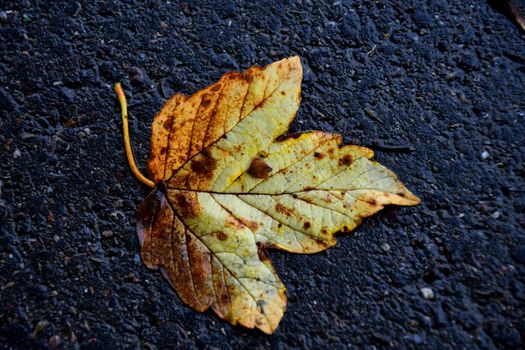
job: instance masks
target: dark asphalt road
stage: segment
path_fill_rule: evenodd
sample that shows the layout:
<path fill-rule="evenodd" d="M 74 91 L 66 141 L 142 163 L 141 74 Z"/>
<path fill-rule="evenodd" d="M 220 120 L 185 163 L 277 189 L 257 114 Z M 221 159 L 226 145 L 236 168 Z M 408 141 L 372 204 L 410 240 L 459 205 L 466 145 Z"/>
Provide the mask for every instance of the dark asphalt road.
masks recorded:
<path fill-rule="evenodd" d="M 264 348 L 348 348 L 469 349 L 522 348 L 525 341 L 525 125 L 525 35 L 504 15 L 483 0 L 281 2 L 272 0 L 256 2 L 103 1 L 95 2 L 19 0 L 0 3 L 0 347 L 11 348 Z M 290 131 L 317 129 L 344 134 L 345 142 L 369 146 L 376 150 L 376 159 L 396 172 L 408 187 L 424 201 L 420 207 L 389 208 L 365 222 L 353 235 L 340 237 L 337 247 L 312 256 L 269 252 L 288 291 L 289 307 L 278 331 L 272 336 L 228 325 L 210 313 L 201 314 L 183 305 L 160 273 L 149 271 L 140 261 L 138 240 L 135 234 L 135 210 L 148 191 L 135 180 L 127 166 L 123 150 L 118 105 L 111 85 L 122 80 L 130 101 L 131 131 L 138 162 L 144 166 L 148 155 L 150 122 L 165 100 L 177 91 L 189 94 L 217 80 L 224 72 L 262 65 L 293 55 L 301 55 L 305 72 L 301 109 Z M 425 298 L 421 288 L 431 288 L 435 298 Z"/>

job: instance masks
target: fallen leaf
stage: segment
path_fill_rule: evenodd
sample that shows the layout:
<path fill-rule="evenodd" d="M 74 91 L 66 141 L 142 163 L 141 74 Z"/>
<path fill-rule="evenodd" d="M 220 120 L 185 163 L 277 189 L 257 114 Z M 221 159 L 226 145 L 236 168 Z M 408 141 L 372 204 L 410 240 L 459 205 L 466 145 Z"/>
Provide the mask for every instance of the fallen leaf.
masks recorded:
<path fill-rule="evenodd" d="M 335 232 L 350 232 L 366 217 L 378 211 L 388 204 L 415 205 L 420 202 L 396 177 L 390 170 L 371 160 L 373 153 L 369 148 L 342 144 L 341 135 L 311 131 L 284 136 L 299 107 L 302 71 L 299 57 L 291 57 L 262 68 L 253 67 L 242 73 L 227 73 L 216 83 L 188 97 L 178 94 L 171 98 L 154 119 L 151 140 L 151 154 L 148 166 L 150 180 L 141 175 L 141 181 L 155 188 L 139 207 L 137 217 L 142 259 L 150 269 L 160 269 L 184 302 L 200 312 L 212 308 L 218 316 L 232 323 L 273 333 L 278 326 L 286 307 L 285 289 L 266 254 L 267 247 L 295 253 L 315 253 L 336 245 Z M 128 159 L 134 173 L 139 173 L 132 156 L 127 128 L 127 114 L 123 92 L 118 84 L 116 88 L 123 108 L 124 134 Z"/>

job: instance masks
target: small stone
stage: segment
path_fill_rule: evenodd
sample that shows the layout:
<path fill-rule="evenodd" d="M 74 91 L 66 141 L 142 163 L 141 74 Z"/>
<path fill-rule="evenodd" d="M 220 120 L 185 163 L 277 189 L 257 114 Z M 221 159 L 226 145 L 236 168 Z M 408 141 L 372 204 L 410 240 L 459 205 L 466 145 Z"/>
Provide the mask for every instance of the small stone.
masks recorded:
<path fill-rule="evenodd" d="M 496 211 L 490 216 L 494 219 L 498 219 L 501 215 L 501 212 L 500 211 Z"/>
<path fill-rule="evenodd" d="M 419 41 L 419 37 L 416 33 L 412 32 L 409 32 L 407 35 L 409 39 L 413 41 L 415 43 L 417 43 Z"/>
<path fill-rule="evenodd" d="M 190 6 L 188 2 L 184 2 L 180 5 L 182 5 L 183 12 L 187 15 L 190 15 L 191 14 L 191 10 Z"/>
<path fill-rule="evenodd" d="M 36 137 L 36 135 L 32 133 L 27 132 L 23 132 L 20 136 L 20 137 L 22 140 L 26 140 Z"/>
<path fill-rule="evenodd" d="M 20 157 L 21 157 L 21 151 L 18 149 L 16 149 L 13 153 L 13 158 L 16 159 Z"/>
<path fill-rule="evenodd" d="M 2 20 L 6 20 L 7 18 L 8 17 L 6 12 L 4 11 L 0 11 L 0 19 Z"/>
<path fill-rule="evenodd" d="M 127 275 L 123 278 L 128 282 L 133 283 L 137 283 L 141 281 L 132 273 L 131 273 Z"/>
<path fill-rule="evenodd" d="M 479 69 L 481 65 L 479 60 L 474 52 L 467 52 L 460 58 L 459 65 L 463 70 L 468 72 L 469 71 L 477 70 Z"/>
<path fill-rule="evenodd" d="M 65 11 L 67 15 L 73 17 L 77 16 L 81 9 L 82 8 L 80 3 L 76 2 L 66 7 Z"/>
<path fill-rule="evenodd" d="M 34 337 L 39 333 L 43 331 L 44 329 L 48 327 L 49 323 L 47 320 L 40 320 L 36 324 L 32 334 L 32 337 Z"/>
<path fill-rule="evenodd" d="M 386 334 L 379 332 L 373 332 L 372 335 L 373 338 L 381 344 L 381 345 L 386 346 L 390 345 L 391 339 L 391 337 Z"/>
<path fill-rule="evenodd" d="M 86 127 L 86 128 L 83 129 L 83 131 L 86 135 L 90 135 L 91 133 L 90 129 Z"/>
<path fill-rule="evenodd" d="M 77 133 L 77 137 L 80 138 L 84 138 L 86 137 L 86 133 L 82 131 L 80 131 Z"/>
<path fill-rule="evenodd" d="M 48 292 L 48 287 L 42 284 L 38 284 L 36 287 L 36 291 L 42 296 L 47 296 Z"/>
<path fill-rule="evenodd" d="M 418 334 L 414 334 L 413 337 L 413 339 L 414 343 L 419 344 L 421 344 L 423 342 L 423 338 Z"/>
<path fill-rule="evenodd" d="M 19 306 L 15 308 L 16 316 L 22 320 L 27 321 L 28 317 L 26 311 L 25 313 L 25 309 Z"/>
<path fill-rule="evenodd" d="M 381 245 L 381 249 L 385 252 L 386 252 L 390 251 L 391 247 L 388 245 L 390 244 L 384 243 Z"/>
<path fill-rule="evenodd" d="M 103 238 L 106 238 L 107 239 L 112 237 L 113 236 L 113 232 L 110 230 L 104 230 L 102 233 Z"/>
<path fill-rule="evenodd" d="M 75 102 L 76 94 L 75 90 L 65 87 L 61 87 L 60 89 L 63 94 L 68 102 L 71 103 Z"/>
<path fill-rule="evenodd" d="M 523 264 L 525 264 L 525 245 L 521 245 L 517 247 L 516 246 L 514 253 L 514 258 L 519 262 Z"/>
<path fill-rule="evenodd" d="M 481 159 L 484 160 L 488 159 L 490 156 L 489 152 L 485 151 L 484 150 L 481 154 Z"/>
<path fill-rule="evenodd" d="M 51 348 L 56 348 L 60 345 L 61 341 L 61 339 L 59 335 L 54 335 L 49 338 L 49 344 Z"/>
<path fill-rule="evenodd" d="M 484 203 L 481 203 L 479 208 L 480 212 L 485 213 L 487 213 L 489 210 L 488 206 Z"/>
<path fill-rule="evenodd" d="M 434 293 L 432 289 L 428 287 L 423 287 L 425 288 L 421 288 L 420 291 L 423 297 L 428 300 L 433 299 L 434 299 Z"/>
<path fill-rule="evenodd" d="M 449 324 L 449 323 L 447 315 L 441 306 L 440 305 L 436 311 L 436 325 L 442 327 L 440 326 L 445 326 Z"/>
<path fill-rule="evenodd" d="M 237 9 L 235 5 L 236 4 L 230 3 L 223 7 L 223 10 L 226 17 L 232 17 L 236 15 Z"/>
<path fill-rule="evenodd" d="M 146 77 L 143 70 L 137 67 L 132 67 L 130 70 L 130 75 L 129 73 L 131 83 L 134 84 L 139 84 L 145 82 L 146 78 Z"/>

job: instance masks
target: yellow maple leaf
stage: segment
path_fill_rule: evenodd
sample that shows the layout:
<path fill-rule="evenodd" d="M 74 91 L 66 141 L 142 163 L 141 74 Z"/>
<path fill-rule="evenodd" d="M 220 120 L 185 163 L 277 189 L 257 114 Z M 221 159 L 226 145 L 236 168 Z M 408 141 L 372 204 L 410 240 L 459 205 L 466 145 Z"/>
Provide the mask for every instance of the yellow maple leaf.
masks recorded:
<path fill-rule="evenodd" d="M 231 323 L 273 334 L 286 308 L 285 288 L 264 251 L 269 247 L 296 253 L 312 253 L 324 250 L 336 244 L 335 232 L 350 232 L 366 217 L 378 211 L 388 204 L 415 205 L 421 202 L 387 168 L 371 160 L 373 153 L 369 148 L 342 144 L 341 135 L 312 131 L 284 136 L 299 107 L 302 71 L 299 57 L 290 57 L 262 68 L 253 67 L 243 73 L 227 73 L 216 83 L 188 97 L 178 94 L 169 100 L 154 120 L 151 141 L 151 153 L 148 169 L 151 180 L 141 175 L 134 163 L 129 141 L 125 100 L 120 84 L 115 87 L 122 104 L 126 150 L 132 169 L 139 179 L 155 189 L 138 208 L 138 231 L 143 262 L 151 269 L 160 269 L 184 302 L 200 312 L 211 307 L 219 316 Z"/>

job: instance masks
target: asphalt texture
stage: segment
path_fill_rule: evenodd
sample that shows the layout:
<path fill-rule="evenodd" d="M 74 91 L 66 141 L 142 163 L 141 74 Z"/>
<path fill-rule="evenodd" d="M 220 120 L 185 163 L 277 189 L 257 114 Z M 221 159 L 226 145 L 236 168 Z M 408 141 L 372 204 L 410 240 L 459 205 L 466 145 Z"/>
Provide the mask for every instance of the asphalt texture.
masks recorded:
<path fill-rule="evenodd" d="M 525 35 L 495 4 L 479 0 L 331 1 L 183 2 L 175 1 L 0 1 L 0 347 L 22 349 L 38 348 L 127 349 L 199 348 L 470 349 L 523 348 L 525 343 L 525 125 Z M 418 207 L 389 207 L 366 221 L 351 235 L 340 236 L 338 246 L 316 255 L 299 255 L 270 251 L 270 256 L 288 290 L 289 306 L 277 332 L 271 336 L 227 324 L 210 312 L 201 314 L 185 306 L 159 272 L 149 271 L 141 262 L 135 228 L 135 210 L 150 191 L 134 179 L 125 161 L 118 104 L 111 86 L 121 80 L 129 99 L 132 143 L 138 163 L 144 168 L 148 155 L 151 120 L 165 100 L 178 91 L 190 94 L 216 81 L 223 73 L 269 63 L 292 55 L 300 55 L 304 68 L 302 105 L 290 131 L 316 129 L 343 134 L 346 143 L 371 146 L 376 152 L 376 159 L 393 170 L 423 202 Z"/>

